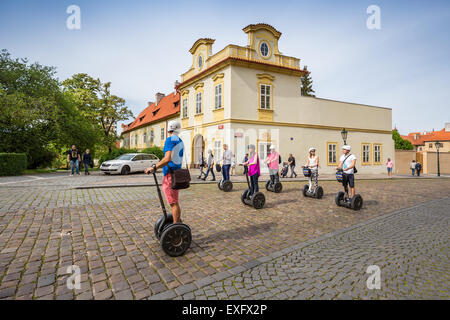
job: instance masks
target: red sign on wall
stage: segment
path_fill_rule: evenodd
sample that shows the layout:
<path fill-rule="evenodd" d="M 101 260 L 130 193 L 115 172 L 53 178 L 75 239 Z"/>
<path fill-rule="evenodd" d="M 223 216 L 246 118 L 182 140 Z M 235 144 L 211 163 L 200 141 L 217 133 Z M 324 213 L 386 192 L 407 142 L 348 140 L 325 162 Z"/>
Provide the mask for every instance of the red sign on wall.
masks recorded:
<path fill-rule="evenodd" d="M 218 129 L 220 130 L 224 128 L 224 125 L 222 124 L 220 125 L 218 125 Z"/>

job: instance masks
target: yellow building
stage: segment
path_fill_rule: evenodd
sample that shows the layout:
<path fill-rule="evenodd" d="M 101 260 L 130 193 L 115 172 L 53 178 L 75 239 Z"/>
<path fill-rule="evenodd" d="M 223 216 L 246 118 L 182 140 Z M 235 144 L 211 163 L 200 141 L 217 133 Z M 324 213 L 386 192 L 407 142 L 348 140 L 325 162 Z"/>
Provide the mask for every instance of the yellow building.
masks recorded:
<path fill-rule="evenodd" d="M 270 144 L 275 144 L 283 160 L 287 160 L 290 152 L 296 157 L 297 166 L 302 165 L 306 160 L 308 148 L 312 146 L 316 148 L 321 160 L 321 171 L 330 173 L 334 172 L 339 160 L 342 145 L 341 130 L 346 127 L 348 133 L 347 143 L 352 146 L 352 151 L 357 157 L 358 170 L 362 173 L 378 173 L 385 172 L 384 164 L 387 158 L 394 158 L 394 143 L 392 139 L 392 109 L 379 107 L 301 96 L 301 78 L 304 73 L 300 68 L 300 59 L 280 54 L 278 43 L 281 33 L 271 26 L 266 24 L 247 25 L 243 30 L 248 36 L 247 46 L 229 45 L 213 55 L 212 47 L 215 40 L 207 38 L 198 39 L 189 51 L 192 56 L 192 65 L 181 77 L 181 82 L 178 86 L 180 97 L 180 115 L 182 127 L 181 135 L 186 147 L 187 161 L 192 164 L 198 164 L 203 150 L 211 149 L 217 159 L 221 157 L 223 143 L 228 144 L 236 157 L 238 163 L 243 160 L 248 143 L 255 144 L 261 158 L 266 158 Z"/>

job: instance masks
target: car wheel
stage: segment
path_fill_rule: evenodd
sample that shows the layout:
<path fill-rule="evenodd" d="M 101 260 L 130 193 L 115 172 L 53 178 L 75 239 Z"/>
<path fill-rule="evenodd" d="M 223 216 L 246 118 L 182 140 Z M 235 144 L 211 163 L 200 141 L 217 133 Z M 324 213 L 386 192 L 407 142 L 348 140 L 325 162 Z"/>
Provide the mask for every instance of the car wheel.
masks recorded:
<path fill-rule="evenodd" d="M 128 166 L 123 166 L 121 170 L 121 174 L 124 175 L 128 175 L 130 172 L 130 167 Z"/>

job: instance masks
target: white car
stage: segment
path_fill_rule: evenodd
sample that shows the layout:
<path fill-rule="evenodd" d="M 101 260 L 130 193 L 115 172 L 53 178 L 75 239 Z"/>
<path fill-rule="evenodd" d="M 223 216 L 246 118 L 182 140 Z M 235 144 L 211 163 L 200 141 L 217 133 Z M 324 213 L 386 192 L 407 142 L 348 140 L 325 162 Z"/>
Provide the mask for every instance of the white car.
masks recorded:
<path fill-rule="evenodd" d="M 128 153 L 120 156 L 115 159 L 103 162 L 100 167 L 101 171 L 106 174 L 115 173 L 119 173 L 125 175 L 134 172 L 143 172 L 147 168 L 154 164 L 158 163 L 159 161 L 158 157 L 152 154 L 136 153 Z"/>

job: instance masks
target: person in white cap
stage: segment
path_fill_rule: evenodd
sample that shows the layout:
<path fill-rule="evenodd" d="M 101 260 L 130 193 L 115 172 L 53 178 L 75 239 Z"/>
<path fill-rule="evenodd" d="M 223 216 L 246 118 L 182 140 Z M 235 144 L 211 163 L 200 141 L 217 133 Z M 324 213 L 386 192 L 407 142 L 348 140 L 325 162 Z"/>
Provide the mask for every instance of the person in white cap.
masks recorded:
<path fill-rule="evenodd" d="M 184 143 L 178 135 L 180 131 L 181 126 L 179 122 L 175 120 L 169 122 L 167 127 L 168 135 L 164 145 L 164 157 L 155 165 L 144 170 L 146 174 L 148 174 L 162 167 L 164 176 L 162 184 L 162 189 L 165 195 L 166 199 L 172 210 L 173 222 L 176 223 L 181 221 L 181 209 L 179 205 L 179 198 L 178 194 L 179 190 L 172 189 L 171 184 L 171 178 L 170 171 L 174 171 L 181 168 L 184 151 Z"/>
<path fill-rule="evenodd" d="M 346 191 L 346 196 L 350 201 L 355 195 L 354 172 L 356 161 L 356 156 L 350 153 L 351 149 L 350 145 L 344 145 L 342 148 L 343 154 L 340 158 L 340 163 L 336 170 L 343 169 L 343 181 L 342 183 Z M 348 193 L 347 185 L 350 185 L 351 193 L 351 199 Z"/>
<path fill-rule="evenodd" d="M 270 147 L 270 153 L 264 162 L 268 164 L 271 183 L 272 185 L 279 182 L 279 176 L 278 171 L 279 173 L 279 167 L 280 157 L 276 150 L 275 146 L 272 144 Z"/>
<path fill-rule="evenodd" d="M 319 160 L 319 156 L 316 155 L 316 151 L 315 147 L 310 147 L 308 153 L 309 151 L 309 155 L 305 166 L 310 168 L 311 170 L 311 175 L 308 180 L 309 180 L 309 192 L 313 192 L 318 186 L 318 176 Z M 314 189 L 312 189 L 312 186 L 314 182 Z"/>

